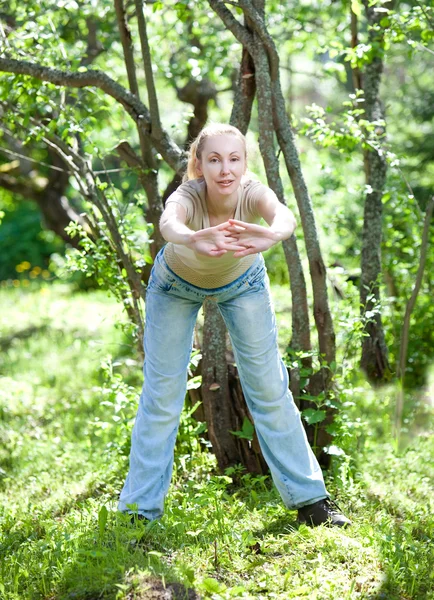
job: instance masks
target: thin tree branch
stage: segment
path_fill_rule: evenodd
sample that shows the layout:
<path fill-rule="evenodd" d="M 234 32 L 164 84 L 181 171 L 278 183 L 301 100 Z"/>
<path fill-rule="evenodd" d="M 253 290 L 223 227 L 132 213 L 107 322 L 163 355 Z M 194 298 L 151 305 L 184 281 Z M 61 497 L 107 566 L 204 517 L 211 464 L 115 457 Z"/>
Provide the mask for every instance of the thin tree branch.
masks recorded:
<path fill-rule="evenodd" d="M 280 60 L 273 40 L 267 30 L 264 20 L 259 11 L 258 11 L 250 0 L 239 0 L 239 4 L 242 8 L 246 17 L 248 18 L 251 25 L 260 38 L 267 53 L 270 66 L 270 72 L 272 81 L 276 81 L 279 76 L 279 66 Z"/>
<path fill-rule="evenodd" d="M 244 46 L 246 47 L 251 54 L 253 54 L 255 47 L 253 37 L 244 26 L 240 24 L 229 9 L 227 9 L 224 2 L 220 0 L 209 0 L 209 3 L 212 9 L 219 15 L 223 22 L 227 27 L 240 42 Z"/>
<path fill-rule="evenodd" d="M 124 59 L 126 67 L 130 90 L 134 94 L 140 99 L 140 95 L 137 78 L 133 52 L 133 44 L 130 30 L 128 26 L 123 0 L 115 0 L 115 6 L 119 32 L 123 49 Z M 138 127 L 138 132 L 142 156 L 143 160 L 151 169 L 156 167 L 154 158 L 152 153 L 152 149 L 147 139 L 142 130 Z"/>
<path fill-rule="evenodd" d="M 433 55 L 434 55 L 434 51 L 420 43 L 421 42 L 416 42 L 416 44 L 418 48 L 426 51 Z"/>
<path fill-rule="evenodd" d="M 416 1 L 416 3 L 419 7 L 423 13 L 431 29 L 432 28 L 434 27 L 434 21 L 426 11 L 422 3 L 417 0 Z"/>
<path fill-rule="evenodd" d="M 134 94 L 140 99 L 139 91 L 133 55 L 133 44 L 130 30 L 127 24 L 126 14 L 125 13 L 123 0 L 114 0 L 114 4 L 120 37 L 123 49 L 124 59 L 130 90 Z"/>
<path fill-rule="evenodd" d="M 97 34 L 98 29 L 97 24 L 93 18 L 89 17 L 86 22 L 88 28 L 87 45 L 85 56 L 81 59 L 80 64 L 82 66 L 87 66 L 90 64 L 105 50 L 103 45 L 98 41 Z"/>
<path fill-rule="evenodd" d="M 420 259 L 415 284 L 411 295 L 406 307 L 402 332 L 399 359 L 397 369 L 397 375 L 401 383 L 396 405 L 395 420 L 395 428 L 396 436 L 399 437 L 401 426 L 402 416 L 404 401 L 404 382 L 406 366 L 411 314 L 415 305 L 416 301 L 422 282 L 425 268 L 429 238 L 430 226 L 434 209 L 434 197 L 432 197 L 427 206 L 424 220 L 424 224 L 421 245 Z"/>
<path fill-rule="evenodd" d="M 158 137 L 162 135 L 162 128 L 160 119 L 158 101 L 155 86 L 152 68 L 152 63 L 145 19 L 144 17 L 142 0 L 135 0 L 136 12 L 138 23 L 139 34 L 141 45 L 142 57 L 145 73 L 151 121 L 151 129 L 154 136 Z"/>
<path fill-rule="evenodd" d="M 150 138 L 152 144 L 170 166 L 176 171 L 182 173 L 185 168 L 185 153 L 181 150 L 164 130 L 162 137 L 156 137 L 151 130 L 150 114 L 146 106 L 133 94 L 101 71 L 90 69 L 82 73 L 77 73 L 46 67 L 37 63 L 31 63 L 27 61 L 0 57 L 0 71 L 26 75 L 61 86 L 81 88 L 88 87 L 97 87 L 119 102 L 133 119 L 141 130 Z"/>
<path fill-rule="evenodd" d="M 350 4 L 351 37 L 351 48 L 354 49 L 357 47 L 359 42 L 358 37 L 358 20 L 357 16 L 352 9 Z M 356 66 L 350 70 L 352 71 L 353 85 L 355 90 L 363 90 L 362 80 L 362 76 L 360 68 Z"/>
<path fill-rule="evenodd" d="M 57 167 L 56 167 L 45 162 L 36 160 L 24 155 L 17 152 L 10 151 L 9 149 L 4 148 L 0 148 L 0 153 L 4 152 L 5 153 L 13 157 L 28 161 L 34 164 L 40 165 L 59 172 L 65 172 L 65 170 L 61 168 Z"/>

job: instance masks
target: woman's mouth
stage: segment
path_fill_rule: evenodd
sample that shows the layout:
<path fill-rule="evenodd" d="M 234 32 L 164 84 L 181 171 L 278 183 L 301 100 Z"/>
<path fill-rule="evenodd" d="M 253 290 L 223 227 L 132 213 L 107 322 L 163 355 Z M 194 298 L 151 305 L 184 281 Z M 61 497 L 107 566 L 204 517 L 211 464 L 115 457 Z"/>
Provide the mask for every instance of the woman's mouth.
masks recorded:
<path fill-rule="evenodd" d="M 230 186 L 233 182 L 235 180 L 226 180 L 222 181 L 218 181 L 217 183 L 221 186 L 226 187 Z"/>

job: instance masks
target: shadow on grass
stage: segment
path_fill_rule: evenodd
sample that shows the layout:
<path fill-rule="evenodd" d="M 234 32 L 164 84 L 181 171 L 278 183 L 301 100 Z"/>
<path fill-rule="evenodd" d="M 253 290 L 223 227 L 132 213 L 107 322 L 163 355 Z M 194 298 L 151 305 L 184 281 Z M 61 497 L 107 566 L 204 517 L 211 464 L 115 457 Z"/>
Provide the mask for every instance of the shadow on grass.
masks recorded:
<path fill-rule="evenodd" d="M 70 561 L 63 568 L 61 579 L 58 583 L 53 597 L 59 600 L 81 599 L 86 600 L 116 599 L 119 593 L 129 600 L 193 600 L 201 598 L 188 580 L 194 576 L 186 567 L 184 573 L 180 573 L 180 567 L 175 568 L 172 564 L 174 553 L 182 546 L 182 542 L 174 544 L 168 540 L 163 549 L 160 540 L 154 539 L 156 531 L 163 526 L 157 521 L 147 524 L 140 523 L 132 524 L 129 516 L 115 512 L 103 532 L 94 527 L 87 528 L 80 537 Z"/>
<path fill-rule="evenodd" d="M 382 571 L 384 576 L 379 589 L 369 596 L 369 600 L 423 600 L 434 599 L 434 520 L 431 506 L 432 500 L 432 492 L 434 449 L 433 438 L 423 435 L 409 440 L 408 446 L 399 453 L 390 446 L 370 464 L 369 473 L 370 479 L 364 492 L 367 502 L 374 532 L 373 541 L 377 547 Z M 357 461 L 357 470 L 368 471 L 361 456 Z"/>

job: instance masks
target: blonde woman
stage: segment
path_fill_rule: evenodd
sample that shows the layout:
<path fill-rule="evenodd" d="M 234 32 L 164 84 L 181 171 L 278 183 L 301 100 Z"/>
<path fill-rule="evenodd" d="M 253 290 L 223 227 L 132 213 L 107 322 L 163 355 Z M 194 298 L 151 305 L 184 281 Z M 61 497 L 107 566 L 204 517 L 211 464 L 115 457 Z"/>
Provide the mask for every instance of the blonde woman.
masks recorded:
<path fill-rule="evenodd" d="M 253 418 L 260 445 L 274 482 L 286 507 L 298 510 L 298 520 L 312 525 L 327 524 L 343 526 L 351 523 L 330 499 L 326 490 L 321 469 L 308 443 L 299 412 L 288 387 L 288 375 L 278 351 L 276 326 L 265 265 L 261 252 L 292 235 L 296 226 L 295 218 L 268 187 L 246 176 L 246 140 L 239 130 L 229 125 L 215 124 L 204 128 L 191 146 L 186 177 L 177 190 L 168 198 L 160 223 L 161 234 L 168 242 L 156 257 L 147 289 L 146 312 L 144 382 L 132 435 L 129 471 L 119 501 L 118 510 L 138 515 L 139 519 L 155 520 L 163 514 L 164 502 L 171 480 L 175 442 L 186 390 L 187 370 L 192 348 L 193 332 L 198 312 L 206 298 L 216 302 L 228 328 L 246 401 Z M 259 224 L 262 217 L 269 227 Z"/>

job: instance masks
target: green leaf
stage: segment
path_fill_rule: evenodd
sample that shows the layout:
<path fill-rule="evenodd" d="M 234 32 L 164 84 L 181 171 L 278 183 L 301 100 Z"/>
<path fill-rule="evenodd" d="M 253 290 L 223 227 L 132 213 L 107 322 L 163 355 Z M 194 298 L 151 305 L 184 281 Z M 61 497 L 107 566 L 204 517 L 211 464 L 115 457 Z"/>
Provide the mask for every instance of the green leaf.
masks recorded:
<path fill-rule="evenodd" d="M 207 578 L 202 581 L 201 587 L 210 593 L 217 593 L 225 591 L 226 587 L 226 586 L 215 579 L 211 578 Z"/>
<path fill-rule="evenodd" d="M 325 419 L 326 415 L 326 411 L 322 410 L 317 410 L 312 408 L 308 408 L 302 412 L 303 417 L 308 424 L 310 425 L 316 423 L 322 422 Z"/>
<path fill-rule="evenodd" d="M 253 439 L 254 430 L 254 426 L 247 417 L 244 417 L 243 426 L 242 425 L 242 430 L 238 431 L 230 431 L 232 434 L 242 439 L 246 439 L 250 441 L 254 440 Z"/>
<path fill-rule="evenodd" d="M 325 393 L 323 392 L 319 392 L 321 393 L 316 396 L 308 394 L 303 394 L 302 397 L 303 400 L 309 400 L 318 403 L 321 401 L 323 401 L 325 397 Z"/>
<path fill-rule="evenodd" d="M 108 511 L 105 505 L 103 505 L 99 511 L 98 516 L 98 524 L 100 536 L 101 536 L 105 533 L 104 532 L 107 522 L 108 515 Z"/>
<path fill-rule="evenodd" d="M 433 38 L 434 40 L 434 31 L 432 30 L 423 30 L 421 34 L 421 38 L 425 41 L 431 41 Z"/>

